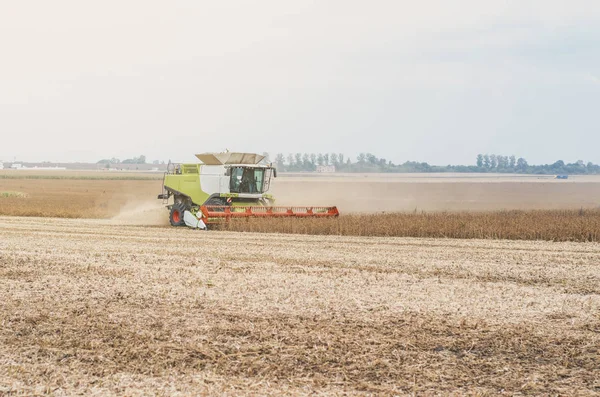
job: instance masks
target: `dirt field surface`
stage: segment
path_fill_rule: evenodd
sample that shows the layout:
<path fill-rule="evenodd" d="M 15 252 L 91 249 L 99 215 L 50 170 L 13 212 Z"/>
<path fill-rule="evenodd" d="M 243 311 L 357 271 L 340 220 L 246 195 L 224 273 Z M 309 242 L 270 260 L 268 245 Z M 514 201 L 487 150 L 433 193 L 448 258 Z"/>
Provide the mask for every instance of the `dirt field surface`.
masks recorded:
<path fill-rule="evenodd" d="M 596 243 L 572 243 L 312 236 L 193 231 L 173 228 L 125 226 L 113 221 L 0 217 L 0 395 L 78 394 L 157 395 L 228 394 L 234 395 L 383 394 L 496 394 L 597 395 L 600 391 L 600 245 Z"/>

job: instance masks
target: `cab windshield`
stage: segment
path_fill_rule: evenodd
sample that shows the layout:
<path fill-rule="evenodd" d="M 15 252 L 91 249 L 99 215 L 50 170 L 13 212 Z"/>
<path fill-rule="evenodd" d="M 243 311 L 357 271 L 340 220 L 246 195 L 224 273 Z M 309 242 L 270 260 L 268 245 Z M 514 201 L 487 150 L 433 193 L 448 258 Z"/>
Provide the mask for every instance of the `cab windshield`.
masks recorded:
<path fill-rule="evenodd" d="M 233 193 L 242 193 L 259 194 L 264 192 L 266 187 L 268 190 L 268 183 L 265 184 L 265 168 L 236 167 L 231 167 L 230 192 Z"/>

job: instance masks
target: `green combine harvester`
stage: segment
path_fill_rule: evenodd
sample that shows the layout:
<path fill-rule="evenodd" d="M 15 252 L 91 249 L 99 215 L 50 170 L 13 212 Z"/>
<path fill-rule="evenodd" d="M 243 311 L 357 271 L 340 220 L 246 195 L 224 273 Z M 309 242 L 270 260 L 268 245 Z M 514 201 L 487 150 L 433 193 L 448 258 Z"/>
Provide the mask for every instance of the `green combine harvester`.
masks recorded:
<path fill-rule="evenodd" d="M 237 218 L 262 217 L 330 217 L 340 215 L 336 207 L 276 207 L 274 197 L 268 193 L 272 178 L 277 178 L 277 170 L 270 164 L 264 163 L 264 156 L 252 153 L 225 152 L 197 154 L 196 157 L 203 163 L 181 164 L 170 163 L 164 177 L 162 192 L 157 198 L 163 200 L 170 212 L 170 223 L 174 226 L 186 226 L 205 230 L 209 224 L 227 222 Z M 169 205 L 171 196 L 174 200 Z"/>

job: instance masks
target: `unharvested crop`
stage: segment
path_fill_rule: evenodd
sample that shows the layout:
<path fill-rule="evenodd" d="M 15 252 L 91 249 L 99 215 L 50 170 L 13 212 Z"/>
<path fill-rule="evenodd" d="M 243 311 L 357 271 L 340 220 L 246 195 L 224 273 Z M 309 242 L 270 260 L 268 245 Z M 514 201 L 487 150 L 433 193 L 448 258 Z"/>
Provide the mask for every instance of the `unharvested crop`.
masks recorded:
<path fill-rule="evenodd" d="M 579 210 L 500 211 L 494 212 L 459 212 L 455 213 L 443 212 L 424 213 L 350 214 L 331 219 L 245 219 L 217 225 L 217 229 L 232 231 L 247 231 L 267 233 L 283 233 L 350 236 L 416 237 L 439 238 L 538 240 L 563 241 L 600 241 L 600 210 Z"/>

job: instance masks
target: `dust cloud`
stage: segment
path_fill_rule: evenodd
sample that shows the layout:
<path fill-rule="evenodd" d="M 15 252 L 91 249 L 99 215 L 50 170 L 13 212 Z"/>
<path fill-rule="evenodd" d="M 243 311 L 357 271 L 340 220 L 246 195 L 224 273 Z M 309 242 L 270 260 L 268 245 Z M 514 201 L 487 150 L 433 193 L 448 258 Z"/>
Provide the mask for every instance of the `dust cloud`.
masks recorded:
<path fill-rule="evenodd" d="M 301 182 L 288 181 L 279 184 L 273 191 L 276 198 L 276 205 L 287 206 L 337 206 L 342 213 L 372 213 L 389 211 L 402 212 L 414 210 L 419 205 L 414 197 L 396 194 L 392 195 L 386 193 L 387 188 L 385 184 L 355 184 L 344 182 L 334 182 L 330 183 L 317 181 L 311 182 Z"/>
<path fill-rule="evenodd" d="M 544 210 L 561 209 L 600 208 L 600 179 L 579 179 L 574 177 L 567 183 L 546 178 L 513 176 L 489 177 L 462 175 L 427 176 L 359 175 L 330 177 L 284 176 L 273 181 L 270 192 L 276 199 L 276 205 L 287 206 L 337 206 L 342 215 L 354 213 L 368 213 L 462 211 L 473 212 L 507 210 Z M 129 225 L 169 226 L 168 213 L 162 201 L 155 199 L 154 186 L 139 186 L 135 189 L 124 191 L 109 201 L 112 222 Z"/>
<path fill-rule="evenodd" d="M 156 200 L 148 200 L 132 199 L 128 201 L 120 208 L 119 213 L 111 218 L 112 222 L 120 224 L 133 225 L 156 226 L 165 226 L 169 225 L 169 216 L 164 204 L 160 201 Z"/>
<path fill-rule="evenodd" d="M 355 175 L 339 177 L 281 177 L 273 185 L 272 190 L 277 205 L 318 206 L 327 206 L 336 205 L 342 214 L 353 213 L 405 212 L 420 211 L 474 211 L 571 209 L 588 208 L 598 208 L 600 204 L 600 180 L 576 180 L 566 183 L 548 178 L 498 177 L 440 176 L 387 176 L 377 175 L 371 176 Z"/>

